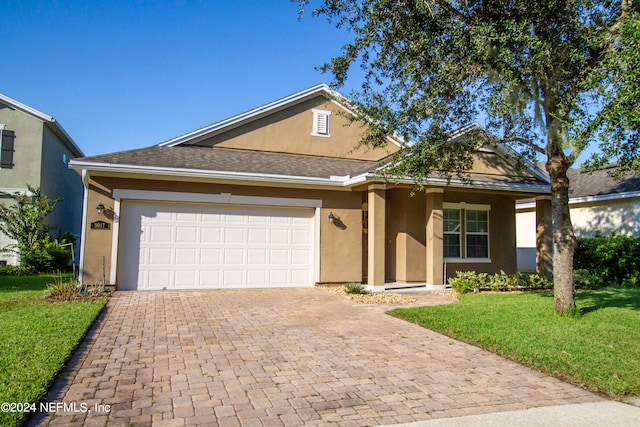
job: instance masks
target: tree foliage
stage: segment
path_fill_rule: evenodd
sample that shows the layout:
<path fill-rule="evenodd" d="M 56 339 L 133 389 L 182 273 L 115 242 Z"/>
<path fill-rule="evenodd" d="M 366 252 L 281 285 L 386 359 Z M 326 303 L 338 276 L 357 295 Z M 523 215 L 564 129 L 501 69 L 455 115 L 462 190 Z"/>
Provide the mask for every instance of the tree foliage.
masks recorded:
<path fill-rule="evenodd" d="M 556 311 L 567 312 L 573 304 L 572 263 L 575 241 L 568 210 L 568 169 L 589 144 L 599 144 L 601 149 L 590 161 L 594 167 L 610 161 L 618 161 L 619 170 L 640 170 L 638 159 L 638 107 L 640 99 L 638 76 L 638 37 L 640 17 L 637 4 L 629 0 L 464 0 L 325 0 L 312 14 L 326 16 L 339 27 L 349 30 L 353 37 L 340 54 L 321 68 L 334 76 L 334 86 L 342 87 L 355 64 L 359 65 L 364 75 L 361 89 L 351 95 L 357 105 L 357 119 L 366 119 L 373 125 L 360 143 L 376 146 L 386 144 L 386 135 L 397 134 L 410 143 L 398 153 L 390 173 L 394 176 L 412 176 L 418 185 L 434 171 L 450 177 L 453 173 L 463 178 L 472 163 L 472 154 L 480 144 L 502 143 L 517 152 L 520 159 L 544 157 L 551 182 L 553 225 Z M 487 129 L 497 138 L 489 141 L 480 132 L 470 132 L 452 142 L 451 135 L 454 130 L 475 120 L 484 116 Z M 308 2 L 300 0 L 301 14 Z"/>

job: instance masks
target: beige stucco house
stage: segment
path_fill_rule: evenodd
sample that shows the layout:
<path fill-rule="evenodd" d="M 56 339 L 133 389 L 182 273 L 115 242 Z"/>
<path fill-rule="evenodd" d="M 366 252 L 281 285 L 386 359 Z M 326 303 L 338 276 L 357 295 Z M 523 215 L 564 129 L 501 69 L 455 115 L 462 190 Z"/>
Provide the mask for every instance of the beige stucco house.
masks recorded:
<path fill-rule="evenodd" d="M 52 200 L 59 198 L 63 199 L 46 219 L 47 224 L 62 232 L 69 232 L 79 237 L 81 232 L 83 187 L 82 182 L 78 174 L 68 168 L 68 164 L 71 159 L 85 155 L 55 118 L 0 93 L 0 130 L 2 145 L 0 168 L 0 191 L 7 193 L 27 193 L 27 185 L 38 187 Z M 0 263 L 13 265 L 19 262 L 13 253 L 0 253 Z M 15 242 L 0 232 L 0 247 L 4 247 Z M 0 203 L 9 203 L 10 199 L 0 197 Z"/>
<path fill-rule="evenodd" d="M 597 232 L 606 235 L 614 233 L 636 237 L 640 236 L 640 178 L 630 173 L 618 180 L 610 176 L 611 169 L 616 165 L 610 165 L 592 173 L 588 173 L 579 168 L 569 169 L 568 174 L 570 182 L 570 198 L 569 203 L 571 220 L 577 237 L 593 237 Z M 518 261 L 518 270 L 523 271 L 530 271 L 536 269 L 536 206 L 534 200 L 524 200 L 516 204 L 516 212 Z"/>
<path fill-rule="evenodd" d="M 516 272 L 515 201 L 547 194 L 550 188 L 543 173 L 533 167 L 523 171 L 512 166 L 501 149 L 479 149 L 469 182 L 447 181 L 437 176 L 425 181 L 425 191 L 412 195 L 413 181 L 385 182 L 376 173 L 394 151 L 401 149 L 401 141 L 390 139 L 386 149 L 354 149 L 365 124 L 349 124 L 347 103 L 339 94 L 322 84 L 151 147 L 72 160 L 70 166 L 81 174 L 85 188 L 81 270 L 83 282 L 114 284 L 119 289 L 175 289 L 312 286 L 316 283 L 364 282 L 372 291 L 409 284 L 439 288 L 457 270 Z"/>

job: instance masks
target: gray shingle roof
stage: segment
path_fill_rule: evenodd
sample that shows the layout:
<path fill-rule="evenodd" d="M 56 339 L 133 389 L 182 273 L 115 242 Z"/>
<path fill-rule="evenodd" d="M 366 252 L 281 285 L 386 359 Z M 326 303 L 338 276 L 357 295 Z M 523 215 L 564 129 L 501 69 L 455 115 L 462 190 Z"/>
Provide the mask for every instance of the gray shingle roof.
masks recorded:
<path fill-rule="evenodd" d="M 633 174 L 628 174 L 619 181 L 611 177 L 609 173 L 615 165 L 610 165 L 591 174 L 586 173 L 579 169 L 570 169 L 568 174 L 572 191 L 570 198 L 616 194 L 640 191 L 640 177 L 634 177 Z"/>
<path fill-rule="evenodd" d="M 145 148 L 118 152 L 76 159 L 80 162 L 103 163 L 103 164 L 141 166 L 174 169 L 183 169 L 261 174 L 325 178 L 332 176 L 356 176 L 374 170 L 380 162 L 323 157 L 284 153 L 246 150 L 214 147 L 182 146 L 167 147 L 157 146 L 152 146 Z"/>

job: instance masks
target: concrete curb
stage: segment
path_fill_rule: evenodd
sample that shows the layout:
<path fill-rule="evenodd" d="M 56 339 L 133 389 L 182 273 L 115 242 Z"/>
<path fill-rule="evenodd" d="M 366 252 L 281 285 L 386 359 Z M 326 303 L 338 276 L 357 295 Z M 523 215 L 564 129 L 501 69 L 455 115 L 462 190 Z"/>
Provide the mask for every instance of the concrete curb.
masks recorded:
<path fill-rule="evenodd" d="M 545 427 L 552 425 L 556 427 L 600 427 L 606 425 L 620 427 L 635 427 L 640 425 L 640 408 L 638 407 L 614 401 L 604 401 L 600 402 L 540 407 L 524 410 L 493 413 L 480 415 L 422 421 L 404 424 L 397 424 L 393 427 L 489 427 L 512 426 Z"/>

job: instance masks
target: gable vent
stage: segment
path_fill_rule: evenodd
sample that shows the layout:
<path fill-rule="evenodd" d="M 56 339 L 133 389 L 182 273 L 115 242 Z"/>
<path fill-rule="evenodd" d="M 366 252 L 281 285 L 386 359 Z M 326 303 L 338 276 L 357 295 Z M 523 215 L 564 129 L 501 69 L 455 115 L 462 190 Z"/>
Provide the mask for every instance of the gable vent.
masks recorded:
<path fill-rule="evenodd" d="M 313 114 L 313 127 L 312 136 L 318 136 L 329 137 L 330 135 L 329 131 L 330 127 L 330 118 L 331 112 L 324 110 L 316 110 L 312 110 Z"/>

